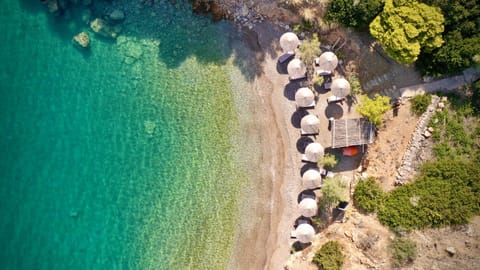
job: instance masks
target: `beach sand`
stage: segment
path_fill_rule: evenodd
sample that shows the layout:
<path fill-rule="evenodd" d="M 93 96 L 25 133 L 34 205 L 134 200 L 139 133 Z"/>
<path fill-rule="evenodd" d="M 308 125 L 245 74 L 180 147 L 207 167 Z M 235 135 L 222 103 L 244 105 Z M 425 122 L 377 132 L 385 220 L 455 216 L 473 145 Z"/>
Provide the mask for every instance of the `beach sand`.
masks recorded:
<path fill-rule="evenodd" d="M 300 170 L 301 166 L 300 155 L 296 149 L 296 144 L 299 137 L 299 131 L 292 126 L 291 117 L 296 110 L 295 104 L 284 96 L 285 86 L 289 83 L 288 75 L 279 73 L 276 67 L 278 58 L 281 52 L 278 46 L 278 39 L 282 32 L 275 26 L 269 23 L 262 23 L 255 26 L 252 33 L 246 34 L 246 43 L 256 43 L 260 48 L 255 53 L 261 68 L 253 83 L 253 88 L 259 99 L 251 123 L 248 127 L 248 134 L 259 134 L 260 154 L 259 175 L 253 177 L 253 186 L 244 201 L 244 206 L 230 262 L 229 269 L 283 269 L 290 255 L 290 233 L 293 228 L 293 223 L 298 216 L 297 203 L 297 196 L 302 190 L 300 178 Z M 258 39 L 251 39 L 258 34 Z"/>

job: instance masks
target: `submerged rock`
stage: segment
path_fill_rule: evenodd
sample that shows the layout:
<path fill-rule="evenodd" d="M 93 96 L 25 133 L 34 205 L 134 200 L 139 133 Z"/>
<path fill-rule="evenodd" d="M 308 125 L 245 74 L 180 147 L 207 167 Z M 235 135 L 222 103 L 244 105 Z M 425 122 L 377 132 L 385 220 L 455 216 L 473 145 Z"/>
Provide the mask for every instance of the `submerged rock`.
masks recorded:
<path fill-rule="evenodd" d="M 45 0 L 41 2 L 46 5 L 49 12 L 52 13 L 56 13 L 60 8 L 58 3 L 57 0 Z"/>
<path fill-rule="evenodd" d="M 145 132 L 149 135 L 153 135 L 155 132 L 156 127 L 156 123 L 153 121 L 149 120 L 145 120 L 144 123 Z"/>
<path fill-rule="evenodd" d="M 90 43 L 90 39 L 87 33 L 86 32 L 82 32 L 78 34 L 73 38 L 73 39 L 75 43 L 81 47 L 85 48 L 89 47 Z"/>
<path fill-rule="evenodd" d="M 116 38 L 118 35 L 113 29 L 107 22 L 99 18 L 97 18 L 90 22 L 90 28 L 97 34 L 105 37 L 112 38 Z"/>
<path fill-rule="evenodd" d="M 123 11 L 119 9 L 117 9 L 113 10 L 109 15 L 109 18 L 112 20 L 121 20 L 125 19 L 125 15 Z"/>

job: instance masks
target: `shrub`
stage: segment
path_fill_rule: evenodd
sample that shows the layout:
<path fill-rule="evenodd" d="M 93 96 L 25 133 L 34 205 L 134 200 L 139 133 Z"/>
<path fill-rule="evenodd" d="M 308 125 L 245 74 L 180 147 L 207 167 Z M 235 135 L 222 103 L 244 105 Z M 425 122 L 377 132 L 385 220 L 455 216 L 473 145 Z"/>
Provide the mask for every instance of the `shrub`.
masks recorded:
<path fill-rule="evenodd" d="M 416 95 L 418 96 L 414 96 L 411 100 L 411 111 L 415 114 L 419 116 L 426 112 L 428 106 L 430 105 L 431 101 L 431 96 L 429 95 Z"/>
<path fill-rule="evenodd" d="M 348 80 L 350 83 L 351 87 L 350 94 L 353 96 L 355 96 L 362 93 L 363 92 L 362 89 L 359 78 L 356 76 L 353 75 L 349 77 Z"/>
<path fill-rule="evenodd" d="M 387 112 L 390 108 L 390 98 L 386 96 L 382 96 L 376 93 L 374 97 L 375 98 L 371 99 L 366 95 L 361 95 L 360 98 L 361 104 L 356 106 L 357 111 L 363 116 L 367 118 L 370 122 L 374 123 L 377 127 L 381 125 L 383 121 L 383 117 L 385 112 Z"/>
<path fill-rule="evenodd" d="M 384 197 L 384 193 L 380 186 L 378 185 L 373 177 L 370 177 L 365 180 L 361 181 L 356 185 L 354 195 L 354 201 L 357 206 L 363 210 L 367 212 L 373 212 L 378 209 L 381 205 Z"/>
<path fill-rule="evenodd" d="M 319 86 L 323 84 L 324 82 L 324 78 L 323 76 L 315 75 L 314 79 L 313 80 L 314 84 L 319 85 Z"/>
<path fill-rule="evenodd" d="M 318 162 L 318 166 L 321 167 L 331 168 L 335 167 L 338 162 L 338 160 L 335 155 L 328 153 L 326 154 L 325 154 L 323 158 L 321 158 Z"/>
<path fill-rule="evenodd" d="M 345 257 L 342 252 L 342 248 L 341 244 L 336 241 L 330 241 L 325 243 L 315 255 L 312 261 L 324 270 L 338 270 L 342 269 Z"/>
<path fill-rule="evenodd" d="M 319 39 L 317 34 L 314 34 L 311 40 L 304 40 L 300 46 L 299 48 L 300 54 L 300 58 L 304 61 L 307 66 L 311 66 L 313 64 L 314 58 L 320 55 L 321 54 L 320 43 Z"/>
<path fill-rule="evenodd" d="M 321 189 L 322 195 L 322 204 L 326 207 L 330 207 L 337 204 L 341 201 L 347 201 L 346 191 L 347 193 L 347 185 L 342 178 L 337 176 L 333 178 L 326 180 Z"/>
<path fill-rule="evenodd" d="M 416 243 L 408 238 L 400 237 L 394 239 L 389 246 L 391 253 L 392 258 L 392 262 L 394 266 L 400 266 L 412 261 L 416 259 L 417 254 Z"/>

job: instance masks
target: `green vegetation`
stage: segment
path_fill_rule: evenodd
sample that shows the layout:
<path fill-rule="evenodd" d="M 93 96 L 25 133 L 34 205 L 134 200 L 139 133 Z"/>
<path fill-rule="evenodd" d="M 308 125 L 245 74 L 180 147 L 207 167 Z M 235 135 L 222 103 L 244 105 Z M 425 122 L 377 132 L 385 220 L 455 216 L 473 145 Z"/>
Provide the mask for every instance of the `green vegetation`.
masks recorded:
<path fill-rule="evenodd" d="M 439 8 L 414 1 L 400 0 L 386 0 L 383 11 L 370 23 L 370 32 L 379 42 L 383 47 L 388 55 L 400 63 L 405 64 L 411 64 L 415 62 L 422 51 L 430 51 L 441 46 L 443 42 L 442 35 L 444 28 L 444 18 Z"/>
<path fill-rule="evenodd" d="M 415 114 L 419 116 L 426 112 L 428 106 L 430 105 L 431 101 L 431 96 L 427 94 L 423 95 L 419 95 L 415 96 L 411 99 L 411 111 Z"/>
<path fill-rule="evenodd" d="M 347 184 L 344 179 L 339 176 L 333 178 L 325 180 L 321 190 L 322 194 L 322 198 L 321 202 L 323 206 L 329 208 L 337 204 L 341 201 L 345 201 L 349 198 L 346 196 L 347 190 Z"/>
<path fill-rule="evenodd" d="M 314 34 L 311 40 L 307 40 L 303 41 L 299 48 L 300 54 L 300 58 L 307 66 L 311 66 L 313 64 L 314 58 L 319 56 L 321 54 L 320 43 L 319 39 L 317 34 Z"/>
<path fill-rule="evenodd" d="M 345 257 L 342 252 L 342 248 L 341 244 L 336 241 L 330 241 L 325 243 L 315 255 L 313 259 L 313 262 L 318 265 L 321 269 L 326 270 L 341 270 L 345 259 Z"/>
<path fill-rule="evenodd" d="M 360 81 L 358 77 L 354 75 L 348 77 L 348 80 L 350 83 L 351 88 L 350 93 L 351 96 L 355 96 L 361 94 L 363 91 L 361 86 Z"/>
<path fill-rule="evenodd" d="M 323 76 L 315 75 L 313 81 L 313 83 L 319 86 L 321 86 L 324 82 L 324 78 Z"/>
<path fill-rule="evenodd" d="M 338 162 L 338 160 L 335 155 L 328 153 L 326 154 L 325 154 L 323 158 L 321 158 L 318 162 L 318 167 L 323 167 L 331 169 L 336 166 L 336 165 Z"/>
<path fill-rule="evenodd" d="M 427 52 L 422 52 L 419 58 L 417 66 L 421 68 L 427 75 L 437 76 L 454 73 L 461 71 L 476 64 L 475 60 L 480 51 L 480 22 L 478 19 L 480 16 L 480 4 L 478 0 L 464 0 L 460 1 L 438 0 L 420 0 L 428 5 L 440 7 L 445 18 L 444 44 L 440 48 Z"/>
<path fill-rule="evenodd" d="M 391 252 L 393 265 L 398 267 L 404 265 L 409 262 L 413 262 L 417 255 L 417 250 L 415 242 L 407 238 L 401 237 L 396 237 L 391 243 L 389 247 Z"/>
<path fill-rule="evenodd" d="M 355 186 L 354 199 L 355 205 L 361 209 L 367 212 L 373 212 L 379 208 L 382 204 L 384 196 L 384 193 L 380 186 L 378 185 L 373 177 L 370 177 L 360 182 Z"/>
<path fill-rule="evenodd" d="M 471 100 L 452 97 L 449 98 L 455 111 L 446 109 L 437 113 L 433 116 L 430 124 L 434 129 L 432 137 L 434 141 L 434 153 L 437 159 L 426 163 L 422 167 L 419 175 L 414 182 L 397 188 L 391 192 L 383 194 L 373 180 L 367 180 L 359 183 L 356 188 L 354 197 L 356 205 L 367 211 L 377 211 L 377 216 L 381 223 L 395 230 L 407 230 L 431 227 L 440 227 L 466 223 L 474 216 L 480 214 L 480 153 L 480 119 L 475 116 Z"/>
<path fill-rule="evenodd" d="M 329 4 L 327 12 L 324 18 L 328 21 L 340 23 L 345 26 L 360 29 L 367 28 L 371 21 L 380 13 L 382 9 L 384 4 L 384 0 L 371 0 L 367 1 L 345 0 L 332 0 Z"/>
<path fill-rule="evenodd" d="M 378 213 L 378 218 L 382 224 L 386 225 L 392 228 L 401 227 L 407 230 L 418 228 L 433 227 L 441 227 L 449 225 L 462 224 L 467 223 L 471 217 L 480 213 L 479 202 L 480 204 L 480 170 L 475 163 L 463 160 L 445 159 L 426 163 L 423 167 L 419 176 L 415 182 L 400 187 L 387 194 L 383 204 Z"/>
<path fill-rule="evenodd" d="M 382 124 L 383 120 L 384 113 L 388 111 L 391 108 L 390 103 L 390 98 L 387 96 L 380 96 L 379 94 L 375 94 L 374 98 L 370 99 L 367 95 L 360 95 L 360 104 L 356 105 L 356 110 L 363 116 L 373 123 L 378 127 Z"/>

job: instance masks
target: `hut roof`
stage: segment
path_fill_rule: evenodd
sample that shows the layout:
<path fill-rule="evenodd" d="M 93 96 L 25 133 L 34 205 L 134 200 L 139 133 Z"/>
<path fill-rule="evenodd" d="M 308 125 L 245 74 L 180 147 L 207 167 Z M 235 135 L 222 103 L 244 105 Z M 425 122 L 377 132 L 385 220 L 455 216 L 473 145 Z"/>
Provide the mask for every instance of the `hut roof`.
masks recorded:
<path fill-rule="evenodd" d="M 355 145 L 361 145 L 373 143 L 375 139 L 375 126 L 365 118 L 360 118 L 356 119 L 344 119 L 332 120 L 331 135 L 332 144 L 332 148 L 338 148 L 350 146 Z"/>

